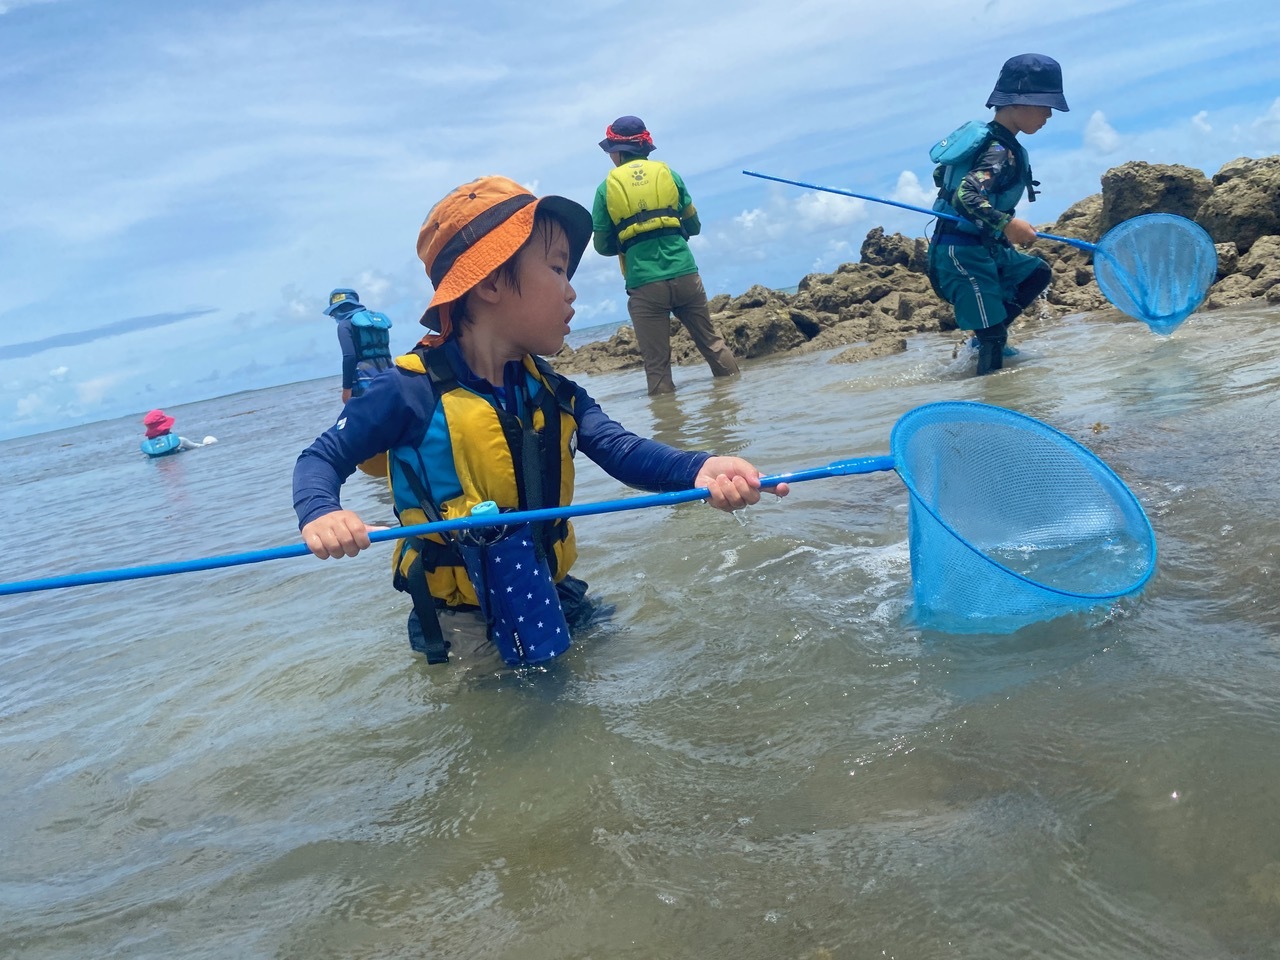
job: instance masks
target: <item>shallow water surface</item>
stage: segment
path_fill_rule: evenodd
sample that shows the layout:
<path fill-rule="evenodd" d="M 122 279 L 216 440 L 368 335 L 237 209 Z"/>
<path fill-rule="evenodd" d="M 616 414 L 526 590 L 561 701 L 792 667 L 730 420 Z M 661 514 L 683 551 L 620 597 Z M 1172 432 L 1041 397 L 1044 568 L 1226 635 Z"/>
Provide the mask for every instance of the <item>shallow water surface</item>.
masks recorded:
<path fill-rule="evenodd" d="M 771 958 L 1280 957 L 1280 763 L 1280 601 L 1276 593 L 1280 409 L 1275 310 L 1195 315 L 1167 339 L 1136 323 L 1081 317 L 1015 334 L 1021 354 L 1004 372 L 978 381 L 944 337 L 920 336 L 900 355 L 845 367 L 820 354 L 747 364 L 742 380 L 712 383 L 702 368 L 678 369 L 676 397 L 647 399 L 639 371 L 584 380 L 612 415 L 635 430 L 683 446 L 744 455 L 772 473 L 887 452 L 892 424 L 914 405 L 966 398 L 1018 409 L 1063 430 L 1103 458 L 1137 494 L 1157 530 L 1160 568 L 1140 597 L 1003 635 L 956 635 L 918 629 L 911 618 L 906 489 L 891 472 L 807 482 L 735 519 L 695 503 L 579 519 L 580 573 L 617 610 L 551 668 L 522 675 L 428 666 L 406 646 L 406 600 L 389 587 L 389 544 L 343 562 L 302 559 L 0 598 L 0 748 L 6 815 L 0 825 L 0 955 L 30 958 L 129 957 Z M 156 462 L 138 455 L 139 424 L 119 420 L 0 444 L 10 468 L 1 481 L 8 534 L 0 581 L 240 552 L 295 540 L 288 479 L 296 453 L 336 415 L 337 383 L 326 379 L 176 408 L 178 427 L 220 443 Z M 348 504 L 374 523 L 393 519 L 386 491 L 360 474 L 348 483 Z M 590 463 L 579 464 L 579 500 L 611 499 L 627 493 Z"/>

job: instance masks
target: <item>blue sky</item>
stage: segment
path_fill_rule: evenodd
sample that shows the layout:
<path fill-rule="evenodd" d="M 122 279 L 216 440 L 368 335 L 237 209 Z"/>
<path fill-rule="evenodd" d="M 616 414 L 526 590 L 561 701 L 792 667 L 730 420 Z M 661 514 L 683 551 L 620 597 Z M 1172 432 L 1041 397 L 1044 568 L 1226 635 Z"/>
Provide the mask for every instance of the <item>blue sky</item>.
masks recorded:
<path fill-rule="evenodd" d="M 431 292 L 414 250 L 417 228 L 433 202 L 458 183 L 491 172 L 589 204 L 610 163 L 595 144 L 616 115 L 637 114 L 647 122 L 663 158 L 685 177 L 705 227 L 694 247 L 709 292 L 740 293 L 753 283 L 783 287 L 852 259 L 873 225 L 920 235 L 928 221 L 915 213 L 743 177 L 745 168 L 928 206 L 928 146 L 966 119 L 989 116 L 982 106 L 1004 59 L 1021 52 L 1045 52 L 1062 62 L 1071 109 L 1027 141 L 1043 196 L 1022 214 L 1041 224 L 1098 188 L 1103 171 L 1127 160 L 1188 164 L 1212 173 L 1234 157 L 1280 154 L 1280 23 L 1272 1 L 1112 0 L 865 3 L 842 0 L 700 2 L 411 3 L 382 0 L 239 3 L 235 0 L 0 0 L 0 99 L 6 112 L 5 201 L 0 211 L 0 439 L 339 372 L 340 357 L 332 321 L 320 314 L 332 286 L 352 286 L 393 320 L 392 348 L 406 351 L 422 333 L 416 322 Z M 578 328 L 627 318 L 617 263 L 588 253 L 575 279 Z"/>

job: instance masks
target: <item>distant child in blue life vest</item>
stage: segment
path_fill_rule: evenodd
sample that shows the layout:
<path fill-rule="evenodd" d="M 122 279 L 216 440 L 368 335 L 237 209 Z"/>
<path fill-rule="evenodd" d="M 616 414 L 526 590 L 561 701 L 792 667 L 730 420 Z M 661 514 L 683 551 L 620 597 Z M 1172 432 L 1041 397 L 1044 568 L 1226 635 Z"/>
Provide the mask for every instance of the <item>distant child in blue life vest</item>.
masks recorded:
<path fill-rule="evenodd" d="M 974 332 L 978 349 L 978 375 L 1001 369 L 1009 325 L 1049 284 L 1052 272 L 1044 261 L 1014 249 L 1031 243 L 1037 235 L 1029 221 L 1014 216 L 1016 206 L 1025 192 L 1029 201 L 1035 201 L 1036 191 L 1028 156 L 1016 136 L 1034 134 L 1044 126 L 1054 110 L 1067 111 L 1060 66 L 1054 59 L 1038 54 L 1022 54 L 1006 61 L 986 105 L 997 109 L 990 123 L 970 122 L 936 145 L 930 156 L 939 163 L 933 178 L 940 191 L 933 210 L 963 217 L 964 223 L 939 217 L 929 251 L 929 275 L 935 291 L 954 306 L 958 327 Z"/>
<path fill-rule="evenodd" d="M 582 387 L 555 373 L 542 357 L 558 353 L 568 332 L 576 294 L 570 280 L 592 235 L 591 215 L 577 203 L 556 195 L 540 199 L 506 177 L 486 176 L 458 187 L 433 207 L 419 233 L 417 250 L 436 292 L 421 322 L 432 332 L 344 408 L 340 419 L 299 456 L 294 473 L 294 503 L 305 544 L 319 558 L 352 556 L 370 545 L 365 522 L 339 503 L 340 486 L 360 462 L 386 451 L 396 513 L 403 526 L 485 512 L 566 507 L 574 497 L 574 455 L 581 452 L 625 484 L 655 492 L 707 487 L 711 505 L 728 512 L 760 500 L 759 472 L 744 459 L 683 451 L 631 433 L 607 416 Z M 569 575 L 577 554 L 573 526 L 566 518 L 401 539 L 396 548 L 394 586 L 411 596 L 410 645 L 433 661 L 497 652 L 507 664 L 537 663 L 557 656 L 569 646 L 569 629 L 591 615 L 584 582 Z"/>
<path fill-rule="evenodd" d="M 172 434 L 171 430 L 175 422 L 175 418 L 166 414 L 160 408 L 147 413 L 142 422 L 146 428 L 145 438 L 141 443 L 141 450 L 150 456 L 160 456 L 202 447 L 216 442 L 216 438 L 208 436 L 202 441 L 195 441 Z"/>
<path fill-rule="evenodd" d="M 342 369 L 342 399 L 345 404 L 351 397 L 361 395 L 374 375 L 392 365 L 389 347 L 389 330 L 392 325 L 388 317 L 363 306 L 356 291 L 348 288 L 338 288 L 330 292 L 328 306 L 324 312 L 337 321 L 337 334 L 343 358 Z"/>

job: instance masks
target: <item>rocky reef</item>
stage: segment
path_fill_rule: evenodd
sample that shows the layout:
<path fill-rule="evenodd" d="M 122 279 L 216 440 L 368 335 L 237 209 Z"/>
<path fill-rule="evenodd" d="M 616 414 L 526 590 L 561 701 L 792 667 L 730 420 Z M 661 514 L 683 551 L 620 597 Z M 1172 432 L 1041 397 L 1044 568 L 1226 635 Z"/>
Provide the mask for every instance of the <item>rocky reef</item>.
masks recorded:
<path fill-rule="evenodd" d="M 956 336 L 952 308 L 932 292 L 925 270 L 928 242 L 875 228 L 865 236 L 859 262 L 842 264 L 834 273 L 806 275 L 792 294 L 755 285 L 739 296 L 719 295 L 709 301 L 713 322 L 736 355 L 744 359 L 845 347 L 831 357 L 832 362 L 852 362 L 905 350 L 907 336 L 928 332 Z M 1101 177 L 1101 191 L 1070 206 L 1054 223 L 1038 226 L 1037 230 L 1097 242 L 1110 227 L 1138 215 L 1157 212 L 1175 213 L 1199 223 L 1213 237 L 1218 255 L 1218 274 L 1201 309 L 1210 310 L 1254 300 L 1280 305 L 1280 155 L 1257 159 L 1241 158 L 1224 165 L 1212 178 L 1189 166 L 1129 162 L 1109 170 Z M 1089 252 L 1043 239 L 1029 249 L 1050 263 L 1054 276 L 1046 293 L 1028 309 L 1046 320 L 1110 307 L 1095 281 Z M 641 365 L 632 327 L 625 325 L 608 340 L 564 349 L 551 360 L 558 370 L 568 373 L 603 373 Z M 676 364 L 703 362 L 683 327 L 672 318 L 672 353 Z"/>

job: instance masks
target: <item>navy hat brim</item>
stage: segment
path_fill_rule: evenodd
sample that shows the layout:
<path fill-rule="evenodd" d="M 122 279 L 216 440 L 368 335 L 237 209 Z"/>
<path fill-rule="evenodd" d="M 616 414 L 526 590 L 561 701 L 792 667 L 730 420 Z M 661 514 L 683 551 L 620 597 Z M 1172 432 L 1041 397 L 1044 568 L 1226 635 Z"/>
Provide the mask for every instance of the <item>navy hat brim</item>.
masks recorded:
<path fill-rule="evenodd" d="M 343 308 L 350 307 L 354 309 L 365 309 L 363 305 L 357 300 L 351 299 L 346 299 L 333 304 L 326 308 L 323 312 L 324 314 L 332 317 L 335 312 Z"/>
<path fill-rule="evenodd" d="M 646 146 L 638 143 L 613 141 L 606 138 L 598 143 L 600 147 L 606 153 L 616 152 L 644 157 L 653 151 Z"/>
<path fill-rule="evenodd" d="M 1069 107 L 1063 94 L 1051 92 L 1025 93 L 1014 93 L 994 90 L 986 103 L 987 108 L 1014 105 L 1030 105 L 1048 107 L 1063 112 L 1069 112 Z"/>

